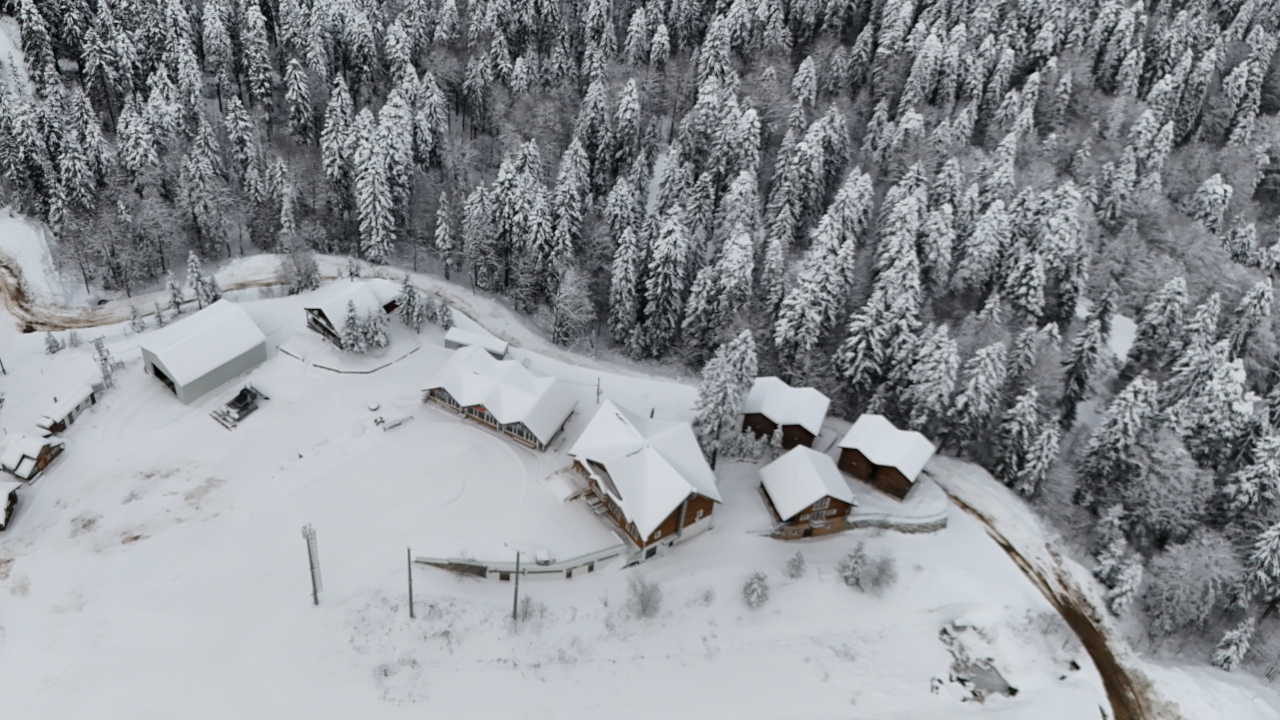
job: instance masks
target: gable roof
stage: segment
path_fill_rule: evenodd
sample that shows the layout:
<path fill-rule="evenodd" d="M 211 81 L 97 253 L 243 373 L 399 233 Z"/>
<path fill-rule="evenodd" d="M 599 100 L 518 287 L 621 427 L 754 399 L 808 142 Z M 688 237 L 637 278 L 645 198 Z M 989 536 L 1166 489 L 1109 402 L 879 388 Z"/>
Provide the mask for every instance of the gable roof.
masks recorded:
<path fill-rule="evenodd" d="M 819 435 L 831 401 L 815 388 L 793 388 L 777 377 L 757 377 L 743 405 L 742 413 L 747 414 L 762 414 L 778 425 L 799 425 L 815 436 Z"/>
<path fill-rule="evenodd" d="M 900 430 L 881 414 L 863 414 L 854 423 L 839 444 L 840 448 L 857 449 L 873 464 L 897 468 L 912 483 L 936 450 L 933 444 L 920 432 Z"/>
<path fill-rule="evenodd" d="M 460 346 L 479 346 L 493 354 L 503 358 L 507 353 L 510 344 L 491 334 L 475 332 L 470 330 L 466 330 L 454 324 L 445 334 L 445 343 L 453 343 Z"/>
<path fill-rule="evenodd" d="M 457 350 L 432 378 L 425 389 L 443 388 L 463 407 L 481 405 L 502 424 L 521 422 L 544 444 L 550 441 L 577 404 L 566 384 L 556 378 L 536 375 L 514 360 L 497 360 L 480 346 L 467 346 Z"/>
<path fill-rule="evenodd" d="M 91 385 L 85 385 L 60 400 L 37 422 L 37 426 L 47 429 L 51 425 L 65 418 L 81 404 L 92 396 L 95 390 Z"/>
<path fill-rule="evenodd" d="M 569 452 L 612 496 L 627 518 L 635 524 L 638 534 L 647 538 L 693 492 L 717 502 L 721 501 L 714 474 L 704 457 L 688 422 L 640 417 L 605 399 Z"/>
<path fill-rule="evenodd" d="M 251 318 L 238 304 L 222 299 L 190 316 L 143 335 L 139 343 L 140 347 L 160 360 L 169 378 L 180 385 L 189 384 L 227 362 L 242 355 L 257 346 L 265 343 L 265 336 Z"/>
<path fill-rule="evenodd" d="M 784 520 L 789 520 L 818 500 L 828 496 L 850 504 L 855 504 L 854 496 L 835 462 L 828 456 L 801 444 L 759 470 L 763 485 L 780 516 Z"/>
<path fill-rule="evenodd" d="M 307 310 L 320 310 L 335 332 L 340 333 L 344 326 L 349 303 L 354 303 L 358 316 L 363 317 L 382 311 L 386 302 L 381 302 L 368 283 L 363 281 L 336 283 L 318 292 L 312 302 L 303 307 Z"/>
<path fill-rule="evenodd" d="M 64 446 L 66 441 L 56 438 L 35 438 L 23 435 L 19 435 L 12 438 L 0 458 L 0 468 L 22 477 L 29 477 L 30 473 L 34 468 L 34 461 L 46 446 Z"/>

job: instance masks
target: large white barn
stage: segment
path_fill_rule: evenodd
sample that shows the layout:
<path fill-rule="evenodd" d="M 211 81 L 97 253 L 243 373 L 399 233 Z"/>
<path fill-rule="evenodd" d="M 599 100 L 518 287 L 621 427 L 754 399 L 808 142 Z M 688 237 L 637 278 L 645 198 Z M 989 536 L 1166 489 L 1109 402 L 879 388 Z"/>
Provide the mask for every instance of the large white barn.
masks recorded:
<path fill-rule="evenodd" d="M 195 314 L 143 336 L 140 345 L 146 371 L 159 379 L 186 405 L 256 367 L 268 358 L 264 334 L 241 307 L 226 300 L 219 300 Z"/>

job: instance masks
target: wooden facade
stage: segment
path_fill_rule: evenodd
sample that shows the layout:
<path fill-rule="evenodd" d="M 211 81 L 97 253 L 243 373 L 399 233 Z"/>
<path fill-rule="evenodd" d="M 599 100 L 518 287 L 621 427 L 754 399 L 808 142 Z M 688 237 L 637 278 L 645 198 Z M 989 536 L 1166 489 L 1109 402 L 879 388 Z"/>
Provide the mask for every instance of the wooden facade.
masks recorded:
<path fill-rule="evenodd" d="M 854 505 L 827 495 L 805 508 L 788 520 L 782 519 L 763 484 L 758 489 L 775 523 L 775 530 L 771 537 L 783 539 L 794 539 L 819 536 L 835 533 L 847 529 L 845 519 L 853 509 Z"/>
<path fill-rule="evenodd" d="M 599 486 L 597 482 L 576 459 L 574 463 L 576 469 L 589 479 L 590 490 L 602 503 L 610 520 L 641 550 L 649 549 L 665 539 L 670 540 L 680 535 L 683 530 L 711 516 L 716 502 L 697 493 L 691 493 L 682 504 L 678 507 L 646 538 L 640 537 L 634 524 L 626 517 L 624 512 L 613 500 L 611 495 Z M 652 551 L 645 556 L 652 557 Z"/>
<path fill-rule="evenodd" d="M 783 425 L 782 430 L 782 448 L 789 450 L 799 445 L 811 447 L 816 438 L 811 432 L 798 425 Z M 771 438 L 778 425 L 763 414 L 759 413 L 744 414 L 742 430 L 752 430 L 758 437 Z"/>
<path fill-rule="evenodd" d="M 503 433 L 514 440 L 535 450 L 544 451 L 549 442 L 544 444 L 521 422 L 502 424 L 482 405 L 462 406 L 445 388 L 431 388 L 426 393 L 425 400 L 435 403 L 495 431 Z M 552 437 L 552 442 L 557 437 L 563 425 Z"/>
<path fill-rule="evenodd" d="M 899 469 L 889 466 L 879 466 L 874 464 L 859 451 L 851 448 L 843 448 L 837 466 L 844 472 L 867 483 L 880 490 L 900 500 L 904 499 L 914 485 Z"/>
<path fill-rule="evenodd" d="M 17 497 L 17 488 L 15 487 L 9 491 L 6 495 L 0 498 L 0 503 L 3 503 L 3 510 L 0 514 L 0 530 L 7 529 L 9 523 L 16 509 L 18 500 Z"/>

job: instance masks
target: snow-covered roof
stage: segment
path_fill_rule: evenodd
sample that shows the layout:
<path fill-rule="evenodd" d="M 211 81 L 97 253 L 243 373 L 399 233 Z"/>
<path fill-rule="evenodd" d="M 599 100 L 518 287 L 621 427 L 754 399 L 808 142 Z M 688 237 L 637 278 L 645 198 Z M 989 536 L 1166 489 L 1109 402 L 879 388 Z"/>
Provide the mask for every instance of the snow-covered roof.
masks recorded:
<path fill-rule="evenodd" d="M 89 385 L 85 385 L 57 402 L 37 423 L 39 427 L 46 428 L 53 423 L 66 417 L 93 394 L 94 388 Z"/>
<path fill-rule="evenodd" d="M 497 360 L 482 347 L 468 346 L 456 350 L 453 355 L 428 383 L 426 389 L 444 388 L 463 407 L 481 405 L 502 424 L 521 422 L 544 444 L 550 441 L 577 404 L 568 387 L 557 378 L 536 375 L 515 360 Z"/>
<path fill-rule="evenodd" d="M 935 452 L 935 446 L 920 432 L 900 430 L 881 414 L 863 414 L 853 424 L 839 444 L 841 448 L 856 449 L 875 465 L 893 467 L 899 470 L 909 481 L 914 482 L 920 471 Z"/>
<path fill-rule="evenodd" d="M 493 354 L 501 357 L 505 356 L 509 348 L 508 343 L 490 334 L 470 331 L 454 326 L 449 329 L 445 336 L 445 343 L 460 346 L 479 346 Z"/>
<path fill-rule="evenodd" d="M 828 456 L 801 444 L 759 470 L 762 483 L 774 506 L 783 520 L 789 520 L 816 501 L 828 496 L 851 504 L 855 503 L 854 495 L 833 460 Z"/>
<path fill-rule="evenodd" d="M 0 480 L 0 498 L 5 498 L 13 492 L 23 486 L 22 482 L 10 480 Z M 4 520 L 1 516 L 0 520 Z"/>
<path fill-rule="evenodd" d="M 216 302 L 192 315 L 163 328 L 145 334 L 139 344 L 161 362 L 169 378 L 181 385 L 187 385 L 229 361 L 264 343 L 265 337 L 261 330 L 240 306 L 224 299 Z"/>
<path fill-rule="evenodd" d="M 22 435 L 12 437 L 0 458 L 0 467 L 20 477 L 29 477 L 31 471 L 34 467 L 34 461 L 39 455 L 42 449 L 47 446 L 64 446 L 66 441 L 56 438 L 38 438 Z"/>
<path fill-rule="evenodd" d="M 693 492 L 718 502 L 721 501 L 714 474 L 704 457 L 689 423 L 643 417 L 630 412 L 606 399 L 568 453 L 581 463 L 613 497 L 627 518 L 634 523 L 639 536 L 646 538 Z"/>
<path fill-rule="evenodd" d="M 348 303 L 354 303 L 357 315 L 363 317 L 382 311 L 387 301 L 383 302 L 374 291 L 370 282 L 362 281 L 336 283 L 318 292 L 312 302 L 306 305 L 304 309 L 321 311 L 336 333 L 342 330 L 347 314 Z"/>
<path fill-rule="evenodd" d="M 743 405 L 743 414 L 762 414 L 779 426 L 798 425 L 816 436 L 820 434 L 830 403 L 830 399 L 814 388 L 793 388 L 778 377 L 757 377 Z"/>

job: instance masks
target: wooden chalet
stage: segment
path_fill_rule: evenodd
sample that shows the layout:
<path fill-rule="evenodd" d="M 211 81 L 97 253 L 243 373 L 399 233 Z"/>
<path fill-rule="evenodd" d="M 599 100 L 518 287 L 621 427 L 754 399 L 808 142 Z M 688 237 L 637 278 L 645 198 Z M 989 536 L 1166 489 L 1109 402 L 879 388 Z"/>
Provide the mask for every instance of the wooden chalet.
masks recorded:
<path fill-rule="evenodd" d="M 576 468 L 588 478 L 590 489 L 588 500 L 598 514 L 608 518 L 636 548 L 635 560 L 642 561 L 653 557 L 661 547 L 669 547 L 709 529 L 715 504 L 721 501 L 714 474 L 704 457 L 689 423 L 638 416 L 605 399 L 569 452 Z"/>
<path fill-rule="evenodd" d="M 856 504 L 853 493 L 833 460 L 829 456 L 800 445 L 760 469 L 762 497 L 775 522 L 774 538 L 789 539 L 825 535 L 846 529 L 845 519 Z"/>
<path fill-rule="evenodd" d="M 455 325 L 446 332 L 445 339 L 445 346 L 449 349 L 458 349 L 470 346 L 477 346 L 481 347 L 491 354 L 494 358 L 500 360 L 505 359 L 509 349 L 508 343 L 490 334 L 464 329 Z"/>
<path fill-rule="evenodd" d="M 0 531 L 7 529 L 9 523 L 16 509 L 18 501 L 18 490 L 23 484 L 17 481 L 0 481 L 0 515 Z"/>
<path fill-rule="evenodd" d="M 308 327 L 335 345 L 341 348 L 341 335 L 345 325 L 349 303 L 354 304 L 358 316 L 364 318 L 376 312 L 391 313 L 397 308 L 399 288 L 396 284 L 382 278 L 375 278 L 368 280 L 336 283 L 316 293 L 314 304 L 304 306 Z"/>
<path fill-rule="evenodd" d="M 780 427 L 782 431 L 782 447 L 790 450 L 799 445 L 811 447 L 821 429 L 830 405 L 830 400 L 814 388 L 793 388 L 777 377 L 757 377 L 743 405 L 743 430 L 752 430 L 757 436 L 769 438 Z"/>
<path fill-rule="evenodd" d="M 0 468 L 23 480 L 33 481 L 65 448 L 65 441 L 57 438 L 34 438 L 26 436 L 16 436 L 10 442 L 6 450 L 0 456 Z"/>
<path fill-rule="evenodd" d="M 76 418 L 86 410 L 97 402 L 98 394 L 104 387 L 100 384 L 82 386 L 74 392 L 55 402 L 53 408 L 42 417 L 35 425 L 50 434 L 56 435 L 66 430 L 69 425 L 73 424 Z"/>
<path fill-rule="evenodd" d="M 567 385 L 559 379 L 536 375 L 514 360 L 497 360 L 481 346 L 468 346 L 456 350 L 451 358 L 435 375 L 424 390 L 423 401 L 437 404 L 539 451 L 545 450 L 558 435 L 572 413 L 576 403 Z"/>
<path fill-rule="evenodd" d="M 841 451 L 838 465 L 841 470 L 900 500 L 907 496 L 923 468 L 936 451 L 933 444 L 919 432 L 900 430 L 884 417 L 876 414 L 863 414 L 854 423 L 839 444 Z"/>

